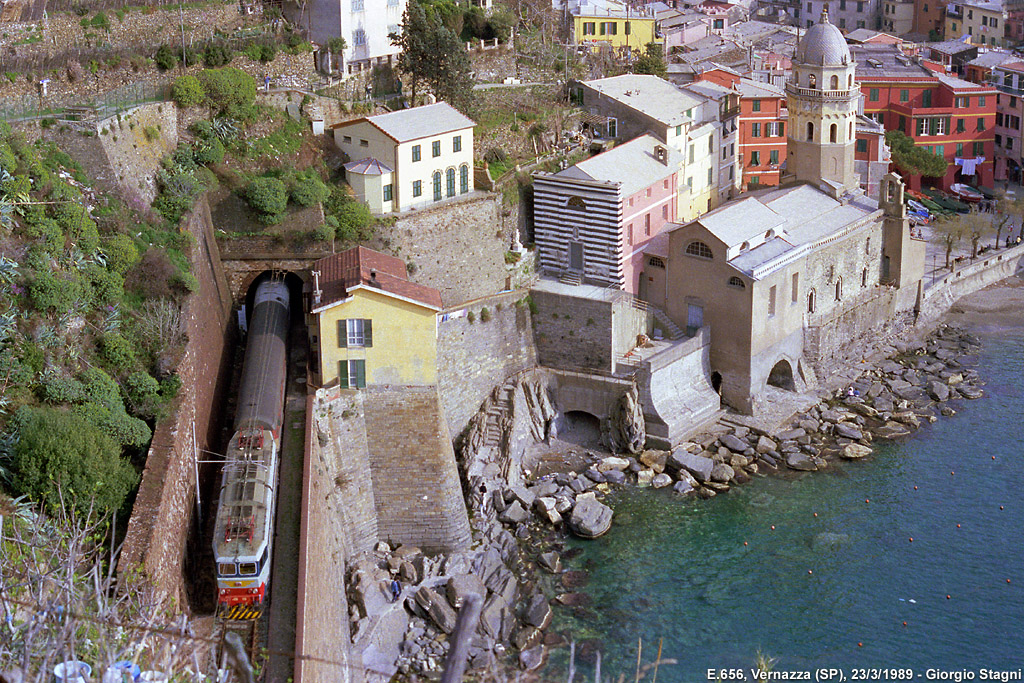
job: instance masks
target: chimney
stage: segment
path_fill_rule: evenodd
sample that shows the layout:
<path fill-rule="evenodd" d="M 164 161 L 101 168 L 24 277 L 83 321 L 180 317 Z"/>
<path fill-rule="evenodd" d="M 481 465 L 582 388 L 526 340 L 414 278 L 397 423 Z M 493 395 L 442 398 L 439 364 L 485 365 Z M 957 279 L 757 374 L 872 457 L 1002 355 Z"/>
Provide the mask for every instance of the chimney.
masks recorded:
<path fill-rule="evenodd" d="M 664 165 L 668 166 L 668 156 L 666 147 L 661 145 L 655 145 L 654 152 L 655 158 L 659 161 Z"/>
<path fill-rule="evenodd" d="M 381 286 L 377 279 L 375 270 L 370 270 L 370 279 L 369 283 L 371 286 L 380 288 Z"/>

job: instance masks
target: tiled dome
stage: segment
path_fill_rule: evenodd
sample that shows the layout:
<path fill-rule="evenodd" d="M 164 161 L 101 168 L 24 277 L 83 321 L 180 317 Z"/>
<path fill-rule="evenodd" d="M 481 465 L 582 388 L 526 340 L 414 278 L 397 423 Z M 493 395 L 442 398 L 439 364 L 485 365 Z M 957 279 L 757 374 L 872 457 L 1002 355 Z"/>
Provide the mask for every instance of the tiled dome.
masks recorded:
<path fill-rule="evenodd" d="M 800 41 L 796 51 L 795 62 L 818 66 L 837 66 L 846 65 L 851 62 L 851 56 L 847 43 L 840 30 L 829 22 L 826 9 L 821 15 L 819 22 L 808 29 Z"/>

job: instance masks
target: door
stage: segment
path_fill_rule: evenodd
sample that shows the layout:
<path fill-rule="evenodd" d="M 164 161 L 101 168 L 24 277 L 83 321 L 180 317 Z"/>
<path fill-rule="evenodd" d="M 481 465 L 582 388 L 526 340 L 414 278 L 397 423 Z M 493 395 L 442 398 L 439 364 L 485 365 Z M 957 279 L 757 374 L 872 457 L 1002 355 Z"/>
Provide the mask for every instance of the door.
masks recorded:
<path fill-rule="evenodd" d="M 584 257 L 583 244 L 580 242 L 569 242 L 569 270 L 582 273 L 584 269 Z"/>
<path fill-rule="evenodd" d="M 703 325 L 703 307 L 695 304 L 688 304 L 687 317 L 687 331 L 690 336 L 693 336 Z"/>

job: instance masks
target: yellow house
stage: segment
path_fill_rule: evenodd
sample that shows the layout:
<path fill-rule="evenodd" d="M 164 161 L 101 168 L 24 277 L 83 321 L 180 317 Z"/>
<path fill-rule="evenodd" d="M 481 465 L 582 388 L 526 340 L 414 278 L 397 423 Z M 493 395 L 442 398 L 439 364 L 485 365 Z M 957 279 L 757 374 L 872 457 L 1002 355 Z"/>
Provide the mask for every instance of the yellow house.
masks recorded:
<path fill-rule="evenodd" d="M 661 43 L 661 39 L 655 35 L 655 17 L 644 10 L 610 6 L 602 8 L 586 6 L 575 8 L 572 12 L 572 40 L 575 45 L 586 45 L 596 50 L 604 44 L 620 51 L 633 51 L 642 53 L 646 45 L 652 42 Z"/>
<path fill-rule="evenodd" d="M 312 269 L 314 287 L 310 309 L 309 328 L 311 347 L 316 350 L 317 371 L 323 387 L 338 382 L 342 388 L 358 389 L 375 385 L 436 386 L 436 361 L 437 313 L 441 307 L 440 293 L 435 289 L 411 282 L 407 279 L 405 263 L 400 259 L 360 246 L 317 261 Z"/>

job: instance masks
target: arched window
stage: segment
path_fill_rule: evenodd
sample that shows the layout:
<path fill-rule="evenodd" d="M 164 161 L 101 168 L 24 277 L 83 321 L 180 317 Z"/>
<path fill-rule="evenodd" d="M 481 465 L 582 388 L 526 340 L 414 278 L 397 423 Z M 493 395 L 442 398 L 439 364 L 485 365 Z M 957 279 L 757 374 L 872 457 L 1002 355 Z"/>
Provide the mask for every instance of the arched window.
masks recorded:
<path fill-rule="evenodd" d="M 745 289 L 745 284 L 742 279 L 736 276 L 733 276 L 729 278 L 727 285 L 730 287 L 738 289 Z"/>
<path fill-rule="evenodd" d="M 808 84 L 811 89 L 816 89 L 817 85 L 816 80 L 816 74 L 809 74 L 808 80 Z"/>
<path fill-rule="evenodd" d="M 847 139 L 853 140 L 855 137 L 854 127 L 854 123 L 850 121 L 849 128 L 849 138 Z"/>
<path fill-rule="evenodd" d="M 649 260 L 649 266 L 654 267 L 665 269 L 665 264 L 663 259 L 659 257 L 652 256 Z"/>
<path fill-rule="evenodd" d="M 469 169 L 468 164 L 463 164 L 460 168 L 460 194 L 469 193 Z"/>
<path fill-rule="evenodd" d="M 769 229 L 765 234 L 765 241 L 773 239 L 776 235 L 776 233 L 774 229 Z"/>
<path fill-rule="evenodd" d="M 448 168 L 446 173 L 447 197 L 453 197 L 456 193 L 456 176 L 454 168 Z"/>
<path fill-rule="evenodd" d="M 713 259 L 713 254 L 710 248 L 703 242 L 695 240 L 691 242 L 686 246 L 685 251 L 686 254 L 700 258 L 707 259 Z"/>
<path fill-rule="evenodd" d="M 813 289 L 808 293 L 807 300 L 807 312 L 812 315 L 815 311 L 815 292 Z"/>
<path fill-rule="evenodd" d="M 442 198 L 442 175 L 439 171 L 435 171 L 432 176 L 433 184 L 433 197 L 434 201 L 440 201 Z"/>
<path fill-rule="evenodd" d="M 581 197 L 575 196 L 571 196 L 567 202 L 567 206 L 574 209 L 582 210 L 586 210 L 586 205 L 584 201 Z"/>
<path fill-rule="evenodd" d="M 830 90 L 837 90 L 839 86 L 838 75 L 832 75 L 830 81 Z"/>
<path fill-rule="evenodd" d="M 861 279 L 862 287 L 866 287 L 867 286 L 867 282 L 868 272 L 867 268 L 862 269 L 862 277 Z"/>
<path fill-rule="evenodd" d="M 866 240 L 865 247 L 865 252 L 866 254 L 870 253 L 870 249 L 871 239 L 869 236 Z"/>
<path fill-rule="evenodd" d="M 842 279 L 841 277 L 837 279 L 835 287 L 835 300 L 839 302 L 842 298 Z"/>
<path fill-rule="evenodd" d="M 813 141 L 814 135 L 814 126 L 813 122 L 807 122 L 807 135 L 806 137 L 807 141 Z"/>
<path fill-rule="evenodd" d="M 848 77 L 848 89 L 852 89 L 853 83 L 853 76 L 851 73 Z"/>
<path fill-rule="evenodd" d="M 837 143 L 838 129 L 837 124 L 833 123 L 830 127 L 830 143 Z"/>

